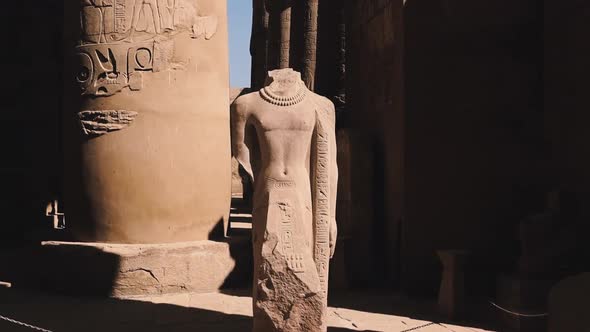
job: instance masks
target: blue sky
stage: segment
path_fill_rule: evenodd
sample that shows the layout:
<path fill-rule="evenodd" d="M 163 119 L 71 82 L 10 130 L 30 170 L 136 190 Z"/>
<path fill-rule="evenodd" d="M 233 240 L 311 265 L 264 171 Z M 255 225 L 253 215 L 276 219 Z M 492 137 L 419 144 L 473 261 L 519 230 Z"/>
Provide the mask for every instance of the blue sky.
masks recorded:
<path fill-rule="evenodd" d="M 252 0 L 228 0 L 229 43 L 230 53 L 230 87 L 249 87 L 250 83 L 251 60 L 249 48 L 252 20 Z"/>

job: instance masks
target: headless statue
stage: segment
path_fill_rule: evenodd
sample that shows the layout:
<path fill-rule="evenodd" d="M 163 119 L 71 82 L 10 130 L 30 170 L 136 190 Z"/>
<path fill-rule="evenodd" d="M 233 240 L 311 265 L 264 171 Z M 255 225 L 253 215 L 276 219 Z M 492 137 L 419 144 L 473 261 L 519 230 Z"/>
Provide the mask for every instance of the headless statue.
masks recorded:
<path fill-rule="evenodd" d="M 232 106 L 232 152 L 254 184 L 253 211 L 254 283 L 253 288 L 254 332 L 279 331 L 326 331 L 328 270 L 329 260 L 334 253 L 337 229 L 335 220 L 337 181 L 338 174 L 336 162 L 335 119 L 333 102 L 308 90 L 303 82 L 299 73 L 291 69 L 282 69 L 269 72 L 264 89 L 238 98 Z"/>

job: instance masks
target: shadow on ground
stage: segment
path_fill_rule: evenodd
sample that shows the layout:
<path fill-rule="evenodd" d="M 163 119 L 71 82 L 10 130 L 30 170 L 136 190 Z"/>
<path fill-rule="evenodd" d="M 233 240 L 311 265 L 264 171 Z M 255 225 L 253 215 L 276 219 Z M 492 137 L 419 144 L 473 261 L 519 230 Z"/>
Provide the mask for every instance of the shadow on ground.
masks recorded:
<path fill-rule="evenodd" d="M 72 298 L 11 289 L 0 289 L 0 316 L 21 322 L 52 332 L 105 332 L 125 332 L 134 331 L 149 332 L 153 331 L 180 332 L 188 332 L 201 331 L 208 332 L 251 331 L 251 317 L 175 305 L 107 298 L 87 297 Z M 23 332 L 32 331 L 32 327 L 26 327 L 4 320 L 0 317 L 0 331 L 7 332 Z M 338 327 L 330 327 L 327 332 L 337 332 L 356 331 L 350 329 Z"/>
<path fill-rule="evenodd" d="M 156 331 L 176 332 L 203 331 L 251 331 L 251 318 L 246 316 L 234 315 L 212 311 L 166 304 L 159 304 L 130 300 L 91 298 L 73 298 L 52 296 L 13 290 L 0 290 L 0 315 L 54 332 L 60 332 L 101 331 L 120 332 L 139 331 L 145 332 Z M 0 331 L 7 332 L 31 331 L 31 329 L 0 320 Z"/>
<path fill-rule="evenodd" d="M 435 298 L 411 297 L 401 295 L 392 291 L 376 290 L 364 290 L 360 291 L 332 291 L 330 295 L 329 302 L 330 307 L 347 309 L 376 314 L 391 315 L 402 317 L 406 317 L 415 320 L 453 325 L 467 326 L 480 329 L 491 330 L 498 330 L 495 313 L 487 301 L 479 300 L 474 300 L 464 318 L 459 320 L 452 320 L 445 317 L 438 312 L 437 302 Z"/>
<path fill-rule="evenodd" d="M 353 331 L 358 332 L 358 330 L 353 330 L 345 328 L 328 327 L 328 332 L 342 332 Z M 378 332 L 376 331 L 360 331 L 363 332 Z"/>

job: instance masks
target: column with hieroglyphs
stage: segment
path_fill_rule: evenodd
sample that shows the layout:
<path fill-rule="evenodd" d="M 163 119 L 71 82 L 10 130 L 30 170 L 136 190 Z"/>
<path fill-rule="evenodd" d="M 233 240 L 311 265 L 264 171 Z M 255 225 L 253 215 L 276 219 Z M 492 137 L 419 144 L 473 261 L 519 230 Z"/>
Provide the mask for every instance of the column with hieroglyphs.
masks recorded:
<path fill-rule="evenodd" d="M 73 0 L 66 3 L 64 38 L 65 45 L 63 130 L 65 159 L 65 200 L 66 226 L 74 240 L 86 246 L 104 242 L 97 251 L 107 250 L 128 257 L 145 254 L 146 250 L 157 255 L 147 268 L 137 259 L 127 268 L 121 266 L 115 285 L 126 271 L 136 275 L 143 271 L 151 271 L 149 281 L 156 284 L 139 286 L 159 292 L 192 289 L 190 278 L 201 273 L 196 266 L 191 271 L 191 264 L 203 263 L 220 276 L 206 275 L 197 288 L 215 288 L 232 269 L 234 262 L 227 251 L 222 259 L 215 258 L 227 243 L 211 243 L 207 240 L 223 238 L 223 227 L 228 217 L 231 197 L 231 176 L 228 91 L 229 81 L 227 14 L 226 1 L 214 0 Z M 174 274 L 173 288 L 167 289 L 163 279 Z M 160 257 L 179 261 L 163 268 Z M 211 248 L 216 254 L 192 257 Z M 53 247 L 68 248 L 67 244 L 48 243 Z M 177 266 L 184 266 L 185 271 L 172 272 Z M 217 260 L 210 264 L 200 258 Z M 196 245 L 186 244 L 202 240 Z M 120 265 L 129 261 L 124 258 Z"/>
<path fill-rule="evenodd" d="M 129 243 L 162 243 L 208 239 L 210 231 L 228 214 L 230 191 L 228 105 L 228 47 L 225 1 L 207 0 L 81 0 L 66 7 L 67 41 L 66 102 L 64 121 L 66 152 L 67 203 L 69 225 L 78 240 Z"/>

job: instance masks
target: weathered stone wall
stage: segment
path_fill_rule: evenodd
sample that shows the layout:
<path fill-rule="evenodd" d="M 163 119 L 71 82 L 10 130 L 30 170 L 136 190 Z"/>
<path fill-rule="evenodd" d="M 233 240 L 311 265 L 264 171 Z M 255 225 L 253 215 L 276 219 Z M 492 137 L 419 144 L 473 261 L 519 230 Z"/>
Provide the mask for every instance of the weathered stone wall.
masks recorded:
<path fill-rule="evenodd" d="M 399 228 L 403 214 L 403 137 L 404 129 L 402 83 L 402 33 L 401 24 L 402 0 L 379 1 L 365 0 L 347 2 L 347 68 L 346 72 L 347 107 L 350 127 L 351 165 L 352 236 L 348 263 L 352 285 L 375 285 L 377 280 L 390 287 L 395 280 L 395 272 L 398 268 Z"/>
<path fill-rule="evenodd" d="M 543 146 L 542 103 L 542 22 L 540 4 L 535 0 L 512 1 L 441 1 L 407 0 L 404 11 L 405 33 L 405 68 L 406 112 L 405 174 L 406 204 L 401 253 L 403 258 L 402 283 L 406 289 L 433 292 L 437 291 L 439 265 L 435 249 L 464 249 L 509 260 L 517 244 L 517 222 L 526 214 L 539 210 L 534 201 L 536 193 L 547 189 L 544 171 L 547 153 Z M 489 278 L 497 268 L 492 260 L 485 262 Z"/>
<path fill-rule="evenodd" d="M 533 1 L 508 2 L 504 1 L 425 1 L 421 0 L 391 1 L 364 0 L 348 2 L 347 104 L 350 110 L 352 161 L 352 174 L 363 174 L 353 178 L 352 189 L 354 236 L 365 241 L 356 241 L 358 258 L 352 259 L 359 272 L 355 280 L 380 279 L 408 290 L 434 294 L 438 288 L 440 267 L 436 254 L 437 249 L 465 249 L 496 257 L 513 255 L 518 244 L 516 222 L 541 205 L 538 193 L 546 189 L 551 182 L 545 175 L 548 152 L 543 144 L 541 54 L 542 37 L 539 5 Z M 501 268 L 488 263 L 489 272 Z"/>
<path fill-rule="evenodd" d="M 581 269 L 586 272 L 590 267 L 590 245 L 587 239 L 590 229 L 588 221 L 590 214 L 590 131 L 588 127 L 590 120 L 590 100 L 587 95 L 590 88 L 588 81 L 590 73 L 590 45 L 587 41 L 590 31 L 590 3 L 582 0 L 545 0 L 544 33 L 544 96 L 546 120 L 547 138 L 551 143 L 552 168 L 555 172 L 557 181 L 563 190 L 569 192 L 578 211 L 573 211 L 573 218 L 563 221 L 563 226 L 572 236 L 555 235 L 557 240 L 574 249 L 573 259 L 563 264 L 571 270 Z M 578 241 L 574 248 L 571 244 L 574 240 Z"/>

